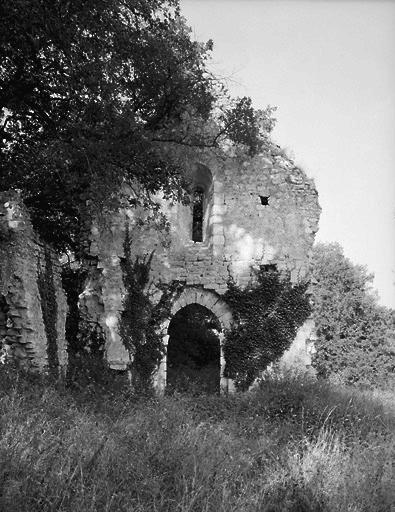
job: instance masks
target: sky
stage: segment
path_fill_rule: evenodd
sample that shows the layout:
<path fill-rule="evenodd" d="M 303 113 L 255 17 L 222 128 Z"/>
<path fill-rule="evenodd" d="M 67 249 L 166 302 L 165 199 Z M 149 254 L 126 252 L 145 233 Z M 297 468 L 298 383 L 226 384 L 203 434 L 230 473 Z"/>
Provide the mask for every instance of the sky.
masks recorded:
<path fill-rule="evenodd" d="M 377 290 L 381 304 L 395 308 L 395 0 L 181 0 L 182 13 L 193 30 L 193 36 L 202 42 L 213 38 L 214 48 L 210 70 L 225 80 L 233 96 L 251 96 L 257 109 L 270 105 L 277 106 L 277 123 L 271 138 L 287 151 L 315 182 L 322 210 L 317 241 L 340 243 L 346 255 L 354 263 L 362 264 L 375 274 L 374 286 Z"/>

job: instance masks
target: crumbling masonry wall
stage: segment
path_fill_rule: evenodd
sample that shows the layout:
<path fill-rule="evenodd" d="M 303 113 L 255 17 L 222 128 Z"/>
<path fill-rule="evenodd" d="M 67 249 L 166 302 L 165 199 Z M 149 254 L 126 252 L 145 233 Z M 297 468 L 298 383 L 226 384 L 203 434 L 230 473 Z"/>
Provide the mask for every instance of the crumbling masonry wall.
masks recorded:
<path fill-rule="evenodd" d="M 160 197 L 156 198 L 168 220 L 169 230 L 158 229 L 158 219 L 152 218 L 142 209 L 126 209 L 98 220 L 92 228 L 89 251 L 91 271 L 87 286 L 80 298 L 81 310 L 85 320 L 99 325 L 105 334 L 107 360 L 112 368 L 124 369 L 127 365 L 128 357 L 119 337 L 118 319 L 122 310 L 123 285 L 120 262 L 124 256 L 125 234 L 129 231 L 132 257 L 140 257 L 153 252 L 151 272 L 151 290 L 154 294 L 158 283 L 182 282 L 187 290 L 208 290 L 220 298 L 225 291 L 230 277 L 243 286 L 253 279 L 253 270 L 261 265 L 275 265 L 278 270 L 288 270 L 294 283 L 306 275 L 310 253 L 318 226 L 320 208 L 314 183 L 293 162 L 282 156 L 270 157 L 262 155 L 247 159 L 235 155 L 224 157 L 203 149 L 193 160 L 185 158 L 185 165 L 192 189 L 199 187 L 204 193 L 203 242 L 192 242 L 193 215 L 191 206 L 171 202 Z"/>
<path fill-rule="evenodd" d="M 2 361 L 9 358 L 16 360 L 24 367 L 39 371 L 65 369 L 67 362 L 67 354 L 65 336 L 65 323 L 67 307 L 66 300 L 61 284 L 59 264 L 53 252 L 36 237 L 26 210 L 17 192 L 2 192 L 0 196 L 0 353 Z"/>

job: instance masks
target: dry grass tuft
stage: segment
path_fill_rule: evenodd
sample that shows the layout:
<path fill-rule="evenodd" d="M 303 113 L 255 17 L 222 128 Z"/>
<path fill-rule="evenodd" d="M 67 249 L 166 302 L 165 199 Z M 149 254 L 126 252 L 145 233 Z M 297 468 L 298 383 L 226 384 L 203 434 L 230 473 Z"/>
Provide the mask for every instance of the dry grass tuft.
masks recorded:
<path fill-rule="evenodd" d="M 101 396 L 76 394 L 9 374 L 0 368 L 0 509 L 11 512 L 66 511 L 238 512 L 318 512 L 323 511 L 354 512 L 391 511 L 395 501 L 393 463 L 395 455 L 395 415 L 391 397 L 377 392 L 362 392 L 296 378 L 271 379 L 255 392 L 225 397 L 178 395 L 161 399 L 138 399 L 125 395 Z"/>

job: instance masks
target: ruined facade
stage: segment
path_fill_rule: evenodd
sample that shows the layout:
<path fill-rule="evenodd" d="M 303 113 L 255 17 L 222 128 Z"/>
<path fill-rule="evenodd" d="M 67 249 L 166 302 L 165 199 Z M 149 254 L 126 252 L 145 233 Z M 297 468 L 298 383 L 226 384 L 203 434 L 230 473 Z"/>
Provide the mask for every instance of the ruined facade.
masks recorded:
<path fill-rule="evenodd" d="M 168 329 L 172 316 L 189 304 L 199 304 L 213 312 L 221 324 L 220 343 L 225 329 L 229 328 L 232 322 L 232 312 L 221 297 L 226 291 L 229 278 L 244 286 L 253 278 L 253 270 L 263 265 L 289 271 L 294 282 L 306 275 L 309 256 L 317 229 L 320 210 L 317 193 L 313 181 L 307 178 L 304 172 L 283 156 L 269 157 L 262 155 L 247 159 L 236 156 L 219 157 L 213 153 L 203 151 L 185 164 L 191 187 L 191 204 L 182 204 L 157 196 L 157 201 L 168 222 L 168 230 L 159 229 L 156 220 L 141 208 L 127 208 L 96 221 L 92 227 L 89 245 L 90 276 L 84 291 L 79 298 L 83 318 L 94 326 L 100 326 L 106 340 L 106 357 L 111 368 L 122 370 L 128 366 L 129 358 L 119 336 L 119 320 L 123 307 L 124 289 L 121 266 L 125 253 L 126 232 L 131 240 L 130 249 L 132 257 L 153 254 L 150 273 L 151 289 L 159 297 L 158 283 L 182 282 L 182 293 L 173 301 L 170 317 L 163 321 L 161 328 L 164 346 L 169 341 Z M 298 358 L 304 366 L 309 360 L 305 344 L 311 330 L 311 324 L 307 324 L 299 331 L 295 344 L 285 356 L 292 365 Z M 165 354 L 155 377 L 155 385 L 161 391 L 166 385 L 167 360 Z M 221 377 L 222 389 L 231 389 L 232 383 Z M 224 360 L 221 354 L 221 375 L 224 367 Z"/>
<path fill-rule="evenodd" d="M 67 351 L 65 337 L 65 323 L 67 307 L 66 300 L 61 283 L 58 258 L 50 248 L 41 242 L 34 232 L 24 205 L 16 192 L 0 193 L 0 353 L 1 361 L 9 358 L 16 360 L 24 367 L 42 372 L 48 370 L 62 373 L 67 364 Z"/>
<path fill-rule="evenodd" d="M 106 360 L 114 370 L 125 370 L 130 362 L 129 355 L 120 339 L 119 324 L 125 293 L 121 263 L 125 260 L 125 243 L 129 244 L 131 258 L 152 255 L 149 287 L 152 300 L 157 302 L 161 295 L 161 284 L 179 283 L 179 292 L 173 297 L 168 315 L 159 327 L 165 348 L 169 339 L 169 325 L 175 314 L 191 304 L 197 304 L 213 313 L 219 323 L 218 340 L 222 348 L 224 331 L 232 325 L 232 311 L 222 298 L 231 277 L 242 287 L 254 279 L 254 270 L 263 265 L 280 271 L 288 270 L 294 283 L 304 277 L 308 271 L 309 256 L 317 229 L 320 210 L 315 184 L 297 167 L 285 157 L 259 155 L 253 158 L 220 155 L 205 150 L 198 154 L 195 149 L 192 157 L 185 157 L 185 171 L 190 183 L 190 204 L 171 201 L 161 196 L 154 198 L 164 216 L 156 216 L 146 209 L 138 207 L 128 207 L 103 215 L 95 220 L 87 237 L 86 263 L 89 269 L 84 289 L 79 298 L 80 315 L 83 323 L 104 336 Z M 17 193 L 1 193 L 0 200 L 0 357 L 12 356 L 24 365 L 41 371 L 48 369 L 63 370 L 67 363 L 67 350 L 65 338 L 66 300 L 61 284 L 59 263 L 54 253 L 35 235 L 27 213 Z M 289 367 L 305 367 L 310 361 L 312 322 L 308 321 L 300 328 L 294 343 L 283 357 L 283 363 Z M 164 391 L 167 379 L 167 358 L 165 354 L 155 375 L 154 384 L 158 391 Z M 232 382 L 223 377 L 225 362 L 221 349 L 219 361 L 222 390 L 232 390 Z"/>

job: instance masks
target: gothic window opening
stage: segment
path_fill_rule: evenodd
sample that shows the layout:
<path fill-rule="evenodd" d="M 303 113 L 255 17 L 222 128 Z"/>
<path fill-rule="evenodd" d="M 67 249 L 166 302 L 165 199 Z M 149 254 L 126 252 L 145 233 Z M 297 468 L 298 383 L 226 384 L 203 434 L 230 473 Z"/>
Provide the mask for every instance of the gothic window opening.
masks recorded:
<path fill-rule="evenodd" d="M 199 188 L 194 191 L 193 198 L 193 208 L 192 231 L 192 238 L 193 242 L 203 242 L 203 229 L 204 207 L 204 191 Z"/>

